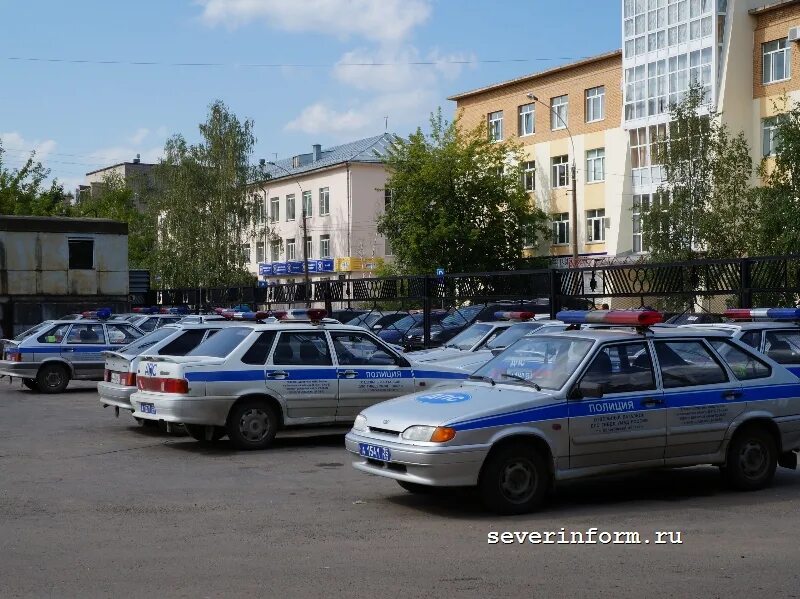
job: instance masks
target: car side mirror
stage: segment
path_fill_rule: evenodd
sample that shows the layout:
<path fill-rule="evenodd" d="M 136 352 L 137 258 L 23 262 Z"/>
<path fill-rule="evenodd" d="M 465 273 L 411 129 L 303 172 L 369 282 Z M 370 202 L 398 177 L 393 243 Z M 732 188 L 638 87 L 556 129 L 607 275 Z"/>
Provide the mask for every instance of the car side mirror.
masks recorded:
<path fill-rule="evenodd" d="M 598 383 L 586 381 L 581 381 L 578 386 L 577 390 L 582 398 L 599 398 L 603 397 L 604 387 L 602 383 Z"/>
<path fill-rule="evenodd" d="M 378 331 L 382 329 L 383 328 L 382 325 L 375 325 L 371 328 L 373 328 L 373 330 Z"/>

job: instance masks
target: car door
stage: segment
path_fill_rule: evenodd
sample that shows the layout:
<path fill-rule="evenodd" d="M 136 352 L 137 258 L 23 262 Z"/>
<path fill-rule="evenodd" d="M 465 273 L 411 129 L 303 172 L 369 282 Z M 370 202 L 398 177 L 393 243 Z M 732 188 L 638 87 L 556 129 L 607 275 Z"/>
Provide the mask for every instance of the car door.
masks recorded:
<path fill-rule="evenodd" d="M 667 460 L 684 457 L 714 454 L 719 450 L 728 427 L 735 417 L 745 409 L 741 384 L 732 378 L 706 341 L 702 339 L 676 339 L 672 340 L 655 340 L 654 344 L 667 410 L 667 444 L 665 456 Z"/>
<path fill-rule="evenodd" d="M 61 354 L 63 358 L 71 363 L 76 376 L 95 376 L 102 375 L 105 362 L 101 352 L 107 349 L 105 329 L 101 323 L 77 323 L 72 325 L 65 341 L 61 346 Z"/>
<path fill-rule="evenodd" d="M 763 353 L 788 369 L 794 374 L 800 377 L 800 329 L 796 328 L 789 328 L 785 329 L 768 329 L 764 331 L 764 348 Z"/>
<path fill-rule="evenodd" d="M 652 349 L 646 340 L 605 345 L 598 349 L 570 395 L 568 401 L 570 452 L 570 468 L 591 468 L 633 463 L 657 464 L 663 462 L 666 440 L 666 419 L 663 395 L 657 386 L 652 357 Z M 581 390 L 594 386 L 600 397 L 588 395 Z"/>
<path fill-rule="evenodd" d="M 303 330 L 301 331 L 281 331 L 265 370 L 266 387 L 268 391 L 283 399 L 287 416 L 291 418 L 302 418 L 333 422 L 336 416 L 338 391 L 337 370 L 333 363 L 329 342 L 326 333 L 322 331 Z"/>
<path fill-rule="evenodd" d="M 337 360 L 337 370 L 339 389 L 339 397 L 336 414 L 337 421 L 352 421 L 364 408 L 379 402 L 412 392 L 414 388 L 414 381 L 411 367 L 406 360 L 390 351 L 367 334 L 345 331 L 331 331 L 330 333 Z"/>

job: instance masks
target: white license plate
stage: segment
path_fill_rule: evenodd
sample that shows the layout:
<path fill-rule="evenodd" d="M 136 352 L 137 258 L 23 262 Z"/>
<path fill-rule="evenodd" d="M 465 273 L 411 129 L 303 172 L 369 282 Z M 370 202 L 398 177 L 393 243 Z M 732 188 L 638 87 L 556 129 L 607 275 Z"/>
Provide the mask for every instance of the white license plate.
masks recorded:
<path fill-rule="evenodd" d="M 364 443 L 359 443 L 359 452 L 361 456 L 373 459 L 387 462 L 391 461 L 391 451 L 387 448 Z"/>
<path fill-rule="evenodd" d="M 110 382 L 113 384 L 121 384 L 121 377 L 120 373 L 112 372 L 110 376 Z"/>
<path fill-rule="evenodd" d="M 153 403 L 140 403 L 140 412 L 153 415 L 156 415 L 156 409 Z"/>

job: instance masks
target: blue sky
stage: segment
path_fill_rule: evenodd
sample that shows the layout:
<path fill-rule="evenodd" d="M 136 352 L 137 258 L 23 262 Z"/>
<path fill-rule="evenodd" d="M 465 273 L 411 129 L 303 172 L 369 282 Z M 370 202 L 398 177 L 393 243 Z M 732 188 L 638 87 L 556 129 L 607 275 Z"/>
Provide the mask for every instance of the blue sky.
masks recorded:
<path fill-rule="evenodd" d="M 440 105 L 448 116 L 454 111 L 448 95 L 620 47 L 620 0 L 280 0 L 140 0 L 131 3 L 112 0 L 0 0 L 0 134 L 7 152 L 4 159 L 14 166 L 32 149 L 69 190 L 82 181 L 85 172 L 141 154 L 143 160 L 157 160 L 166 137 L 177 132 L 194 141 L 210 101 L 221 99 L 241 118 L 253 118 L 258 142 L 255 158 L 281 158 L 308 151 L 313 143 L 329 145 L 381 133 L 388 115 L 390 130 L 403 135 L 426 123 L 428 114 Z M 22 58 L 93 61 L 88 63 L 29 61 Z M 221 66 L 178 66 L 174 63 L 216 63 Z M 387 66 L 347 66 L 373 62 L 391 63 Z M 133 65 L 138 61 L 160 63 L 153 65 Z M 408 65 L 421 60 L 435 65 Z M 464 66 L 453 61 L 475 61 Z"/>

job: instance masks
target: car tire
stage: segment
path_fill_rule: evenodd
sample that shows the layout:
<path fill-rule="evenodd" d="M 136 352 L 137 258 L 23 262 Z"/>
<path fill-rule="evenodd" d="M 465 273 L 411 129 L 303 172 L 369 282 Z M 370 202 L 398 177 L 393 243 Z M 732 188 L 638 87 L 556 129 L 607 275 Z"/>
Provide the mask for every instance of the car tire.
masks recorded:
<path fill-rule="evenodd" d="M 37 386 L 41 392 L 50 394 L 63 392 L 67 388 L 70 378 L 69 371 L 66 366 L 59 364 L 45 364 L 39 370 L 35 381 Z"/>
<path fill-rule="evenodd" d="M 206 443 L 218 441 L 220 439 L 226 434 L 224 427 L 205 425 L 184 424 L 184 427 L 189 435 L 197 441 Z"/>
<path fill-rule="evenodd" d="M 399 480 L 397 480 L 398 485 L 405 490 L 413 494 L 419 494 L 428 495 L 433 493 L 436 488 L 432 486 L 415 483 Z"/>
<path fill-rule="evenodd" d="M 36 392 L 40 391 L 36 379 L 28 378 L 23 378 L 22 383 L 26 388 L 32 391 Z"/>
<path fill-rule="evenodd" d="M 777 467 L 778 453 L 775 441 L 771 434 L 760 426 L 748 426 L 736 432 L 728 448 L 727 461 L 721 470 L 726 482 L 735 489 L 743 491 L 750 491 L 762 489 L 771 484 Z"/>
<path fill-rule="evenodd" d="M 277 432 L 278 424 L 278 418 L 273 407 L 263 400 L 247 400 L 235 404 L 229 414 L 225 429 L 231 442 L 237 449 L 246 450 L 257 450 L 266 448 L 271 444 Z"/>
<path fill-rule="evenodd" d="M 551 485 L 551 474 L 545 458 L 530 445 L 522 443 L 513 443 L 493 450 L 484 463 L 479 479 L 478 485 L 480 497 L 487 508 L 501 515 L 521 514 L 536 510 L 544 503 Z"/>

